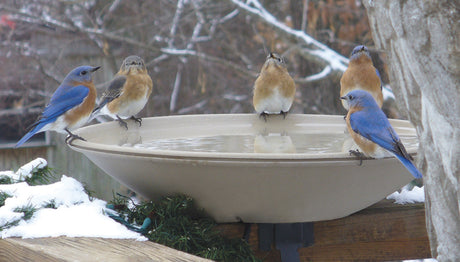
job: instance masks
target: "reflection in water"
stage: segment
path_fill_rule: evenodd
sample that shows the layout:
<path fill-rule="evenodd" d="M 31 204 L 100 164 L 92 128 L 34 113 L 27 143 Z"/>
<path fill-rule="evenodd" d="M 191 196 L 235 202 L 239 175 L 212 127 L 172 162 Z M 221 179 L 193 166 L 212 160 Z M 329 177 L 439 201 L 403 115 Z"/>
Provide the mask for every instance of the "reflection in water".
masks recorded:
<path fill-rule="evenodd" d="M 296 153 L 296 149 L 294 145 L 290 136 L 283 134 L 276 133 L 276 134 L 263 135 L 261 134 L 257 135 L 254 140 L 254 153 Z"/>
<path fill-rule="evenodd" d="M 167 150 L 178 151 L 201 152 L 240 153 L 307 153 L 316 154 L 348 152 L 351 149 L 357 149 L 348 133 L 293 133 L 288 135 L 285 133 L 270 133 L 266 132 L 262 134 L 226 135 L 222 135 L 202 137 L 195 137 L 160 139 L 135 143 L 136 139 L 142 140 L 140 136 L 136 136 L 134 133 L 125 135 L 124 145 L 139 148 L 154 150 Z M 406 147 L 413 147 L 418 142 L 416 137 L 401 137 L 402 140 Z"/>
<path fill-rule="evenodd" d="M 127 125 L 128 123 L 128 129 L 125 128 L 121 126 L 119 126 L 118 131 L 120 135 L 119 136 L 120 140 L 119 138 L 118 145 L 120 146 L 131 147 L 137 144 L 142 144 L 142 137 L 141 137 L 139 132 L 140 128 L 137 122 L 127 120 Z"/>

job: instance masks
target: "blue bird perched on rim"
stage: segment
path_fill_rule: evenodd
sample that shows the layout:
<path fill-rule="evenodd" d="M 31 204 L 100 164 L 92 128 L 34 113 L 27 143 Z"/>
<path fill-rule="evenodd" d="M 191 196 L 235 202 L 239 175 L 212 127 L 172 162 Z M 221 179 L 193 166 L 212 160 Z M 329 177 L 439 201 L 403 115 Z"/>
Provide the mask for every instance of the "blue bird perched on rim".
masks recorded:
<path fill-rule="evenodd" d="M 354 48 L 351 54 L 348 68 L 343 74 L 340 81 L 341 88 L 340 92 L 340 96 L 344 96 L 351 91 L 358 89 L 368 91 L 376 101 L 380 108 L 382 107 L 383 103 L 382 84 L 379 73 L 373 64 L 368 48 L 362 44 Z M 347 100 L 342 100 L 342 105 L 347 111 L 349 108 Z"/>
<path fill-rule="evenodd" d="M 92 78 L 92 74 L 101 67 L 83 66 L 79 66 L 71 71 L 64 79 L 52 96 L 50 101 L 37 121 L 31 126 L 31 130 L 18 141 L 15 147 L 19 147 L 37 133 L 51 130 L 63 133 L 68 133 L 66 140 L 80 139 L 84 140 L 83 138 L 72 133 L 71 131 L 86 124 L 94 108 L 97 94 Z"/>
<path fill-rule="evenodd" d="M 422 175 L 412 162 L 412 158 L 407 152 L 399 137 L 391 125 L 389 121 L 372 96 L 369 92 L 362 90 L 354 90 L 341 97 L 341 99 L 346 100 L 350 107 L 346 119 L 348 130 L 353 139 L 363 153 L 351 150 L 350 153 L 354 154 L 360 157 L 364 155 L 376 158 L 381 158 L 386 156 L 386 152 L 391 152 L 408 170 L 415 178 L 421 178 Z"/>

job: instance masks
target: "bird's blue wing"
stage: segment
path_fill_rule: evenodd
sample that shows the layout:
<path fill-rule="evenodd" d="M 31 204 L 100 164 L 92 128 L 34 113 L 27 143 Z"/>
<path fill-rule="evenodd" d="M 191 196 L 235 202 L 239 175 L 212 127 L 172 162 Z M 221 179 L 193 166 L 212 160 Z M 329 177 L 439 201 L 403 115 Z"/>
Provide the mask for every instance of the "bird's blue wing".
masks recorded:
<path fill-rule="evenodd" d="M 384 113 L 380 111 L 376 111 L 371 113 L 362 111 L 358 111 L 350 114 L 350 124 L 353 131 L 370 140 L 382 147 L 396 154 L 398 154 L 400 150 L 398 148 L 399 138 L 395 131 L 394 131 Z"/>
<path fill-rule="evenodd" d="M 67 111 L 76 106 L 82 103 L 87 96 L 89 92 L 89 88 L 82 85 L 70 87 L 64 87 L 60 86 L 51 99 L 50 102 L 45 109 L 42 115 L 42 119 L 46 119 L 53 120 Z M 59 88 L 65 88 L 65 91 Z"/>
<path fill-rule="evenodd" d="M 56 90 L 51 99 L 49 103 L 42 114 L 39 120 L 32 125 L 32 129 L 18 141 L 15 147 L 19 147 L 34 135 L 39 132 L 46 125 L 55 121 L 60 116 L 69 110 L 83 102 L 83 101 L 87 96 L 89 92 L 89 88 L 82 85 L 70 87 L 68 86 L 61 86 Z"/>
<path fill-rule="evenodd" d="M 352 130 L 370 140 L 394 154 L 399 160 L 410 172 L 415 178 L 421 178 L 422 174 L 418 170 L 412 162 L 412 157 L 407 152 L 405 148 L 397 134 L 391 126 L 388 120 L 383 113 L 377 112 L 370 114 L 367 112 L 358 111 L 350 115 L 350 123 Z"/>

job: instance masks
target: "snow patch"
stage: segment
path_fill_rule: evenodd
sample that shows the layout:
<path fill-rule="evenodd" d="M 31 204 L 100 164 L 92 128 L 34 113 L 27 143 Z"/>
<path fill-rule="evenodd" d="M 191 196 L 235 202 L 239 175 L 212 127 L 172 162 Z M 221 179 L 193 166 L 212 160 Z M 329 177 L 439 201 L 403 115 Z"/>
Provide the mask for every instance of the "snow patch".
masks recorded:
<path fill-rule="evenodd" d="M 395 200 L 395 203 L 400 204 L 409 204 L 417 202 L 424 202 L 425 200 L 424 187 L 418 187 L 416 186 L 411 189 L 410 190 L 408 186 L 406 186 L 401 189 L 401 192 L 396 191 L 388 196 L 387 195 L 387 199 L 391 200 Z"/>
<path fill-rule="evenodd" d="M 65 236 L 73 237 L 127 238 L 141 240 L 148 240 L 140 234 L 129 230 L 124 226 L 107 216 L 107 213 L 113 213 L 113 210 L 107 209 L 106 202 L 98 199 L 90 198 L 85 191 L 81 183 L 73 178 L 63 175 L 59 182 L 47 185 L 31 186 L 24 182 L 0 185 L 0 192 L 9 195 L 5 200 L 4 205 L 0 207 L 0 227 L 5 227 L 1 232 L 1 238 L 15 237 L 30 238 Z M 7 175 L 13 177 L 24 177 L 29 176 L 35 168 L 42 168 L 46 166 L 46 160 L 39 158 L 23 166 L 15 173 L 11 171 L 2 171 L 0 175 Z M 29 220 L 24 220 L 24 213 L 16 210 L 24 207 L 37 209 Z M 10 224 L 16 222 L 15 226 Z"/>

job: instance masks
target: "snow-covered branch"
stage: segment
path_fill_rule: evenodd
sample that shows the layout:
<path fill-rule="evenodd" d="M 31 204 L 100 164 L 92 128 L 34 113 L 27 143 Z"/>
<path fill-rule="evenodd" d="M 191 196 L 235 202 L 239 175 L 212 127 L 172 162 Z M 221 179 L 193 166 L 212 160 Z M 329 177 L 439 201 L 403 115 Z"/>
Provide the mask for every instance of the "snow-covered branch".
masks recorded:
<path fill-rule="evenodd" d="M 346 70 L 348 62 L 348 59 L 344 57 L 304 32 L 299 30 L 294 29 L 281 22 L 263 7 L 258 0 L 243 1 L 237 0 L 232 0 L 230 1 L 251 15 L 260 19 L 272 27 L 280 33 L 283 34 L 291 39 L 301 45 L 300 51 L 304 53 L 303 55 L 309 57 L 314 61 L 325 67 L 319 74 L 304 78 L 304 81 L 315 81 L 320 76 L 323 78 L 327 74 L 338 72 L 342 72 Z"/>

